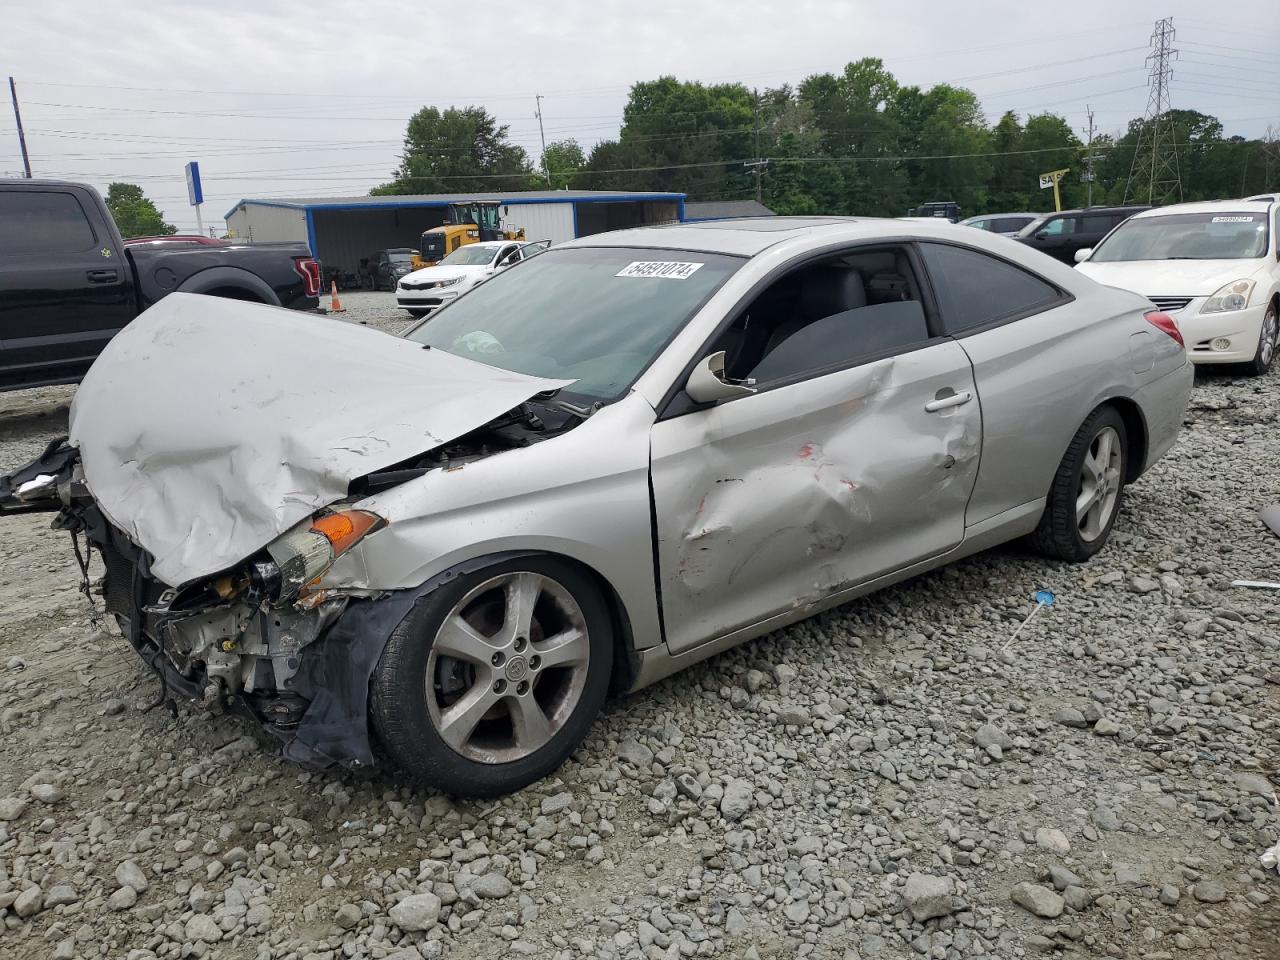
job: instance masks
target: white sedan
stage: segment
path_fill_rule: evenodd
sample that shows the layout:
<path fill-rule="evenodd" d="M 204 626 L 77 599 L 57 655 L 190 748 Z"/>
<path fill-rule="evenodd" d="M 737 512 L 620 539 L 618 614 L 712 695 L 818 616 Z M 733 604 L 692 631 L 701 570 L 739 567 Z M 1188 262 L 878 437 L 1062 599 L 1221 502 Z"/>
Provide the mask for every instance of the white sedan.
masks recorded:
<path fill-rule="evenodd" d="M 446 256 L 437 264 L 411 273 L 401 278 L 396 288 L 397 304 L 415 317 L 421 317 L 446 304 L 489 277 L 545 250 L 550 244 L 549 240 L 534 241 L 485 241 L 462 246 Z"/>
<path fill-rule="evenodd" d="M 1276 353 L 1280 307 L 1280 203 L 1268 197 L 1248 200 L 1218 201 L 1165 206 L 1136 214 L 1113 230 L 1095 249 L 1077 252 L 1078 270 L 1102 283 L 1142 294 L 1175 318 L 1185 338 L 1190 359 L 1197 364 L 1243 364 L 1257 376 L 1268 371 Z"/>

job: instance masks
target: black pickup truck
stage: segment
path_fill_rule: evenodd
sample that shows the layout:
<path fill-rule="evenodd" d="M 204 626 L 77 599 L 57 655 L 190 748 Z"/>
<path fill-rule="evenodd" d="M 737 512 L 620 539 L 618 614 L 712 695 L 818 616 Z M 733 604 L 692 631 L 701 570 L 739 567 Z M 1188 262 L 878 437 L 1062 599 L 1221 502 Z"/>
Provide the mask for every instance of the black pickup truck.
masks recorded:
<path fill-rule="evenodd" d="M 0 391 L 78 381 L 112 336 L 144 309 L 169 293 L 180 291 L 247 300 L 296 309 L 315 309 L 319 303 L 320 267 L 305 243 L 285 243 L 256 245 L 159 243 L 131 245 L 124 243 L 99 193 L 90 186 L 56 181 L 0 179 Z"/>

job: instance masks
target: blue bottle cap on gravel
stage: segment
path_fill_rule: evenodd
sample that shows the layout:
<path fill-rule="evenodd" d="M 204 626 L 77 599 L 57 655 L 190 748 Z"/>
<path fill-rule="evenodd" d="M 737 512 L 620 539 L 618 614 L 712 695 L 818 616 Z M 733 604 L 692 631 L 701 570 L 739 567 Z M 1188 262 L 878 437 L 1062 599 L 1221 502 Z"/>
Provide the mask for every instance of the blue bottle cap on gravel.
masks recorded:
<path fill-rule="evenodd" d="M 1055 596 L 1053 592 L 1046 589 L 1038 590 L 1033 596 L 1033 599 L 1039 604 L 1050 606 L 1055 602 Z"/>

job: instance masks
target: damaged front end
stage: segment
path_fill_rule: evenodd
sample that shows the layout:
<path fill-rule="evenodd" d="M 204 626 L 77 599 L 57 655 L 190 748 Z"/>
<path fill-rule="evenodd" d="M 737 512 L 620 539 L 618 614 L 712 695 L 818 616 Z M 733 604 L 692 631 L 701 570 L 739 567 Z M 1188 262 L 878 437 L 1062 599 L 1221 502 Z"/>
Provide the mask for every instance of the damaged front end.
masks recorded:
<path fill-rule="evenodd" d="M 182 698 L 210 710 L 249 716 L 284 743 L 286 755 L 313 766 L 371 764 L 363 697 L 352 697 L 368 678 L 352 660 L 355 637 L 379 655 L 382 646 L 366 632 L 369 622 L 386 621 L 383 640 L 408 605 L 367 596 L 331 595 L 318 581 L 338 557 L 385 523 L 376 514 L 334 506 L 297 525 L 235 568 L 174 588 L 154 577 L 150 557 L 107 520 L 85 485 L 78 451 L 63 439 L 52 443 L 35 462 L 0 481 L 0 513 L 56 512 L 52 527 L 70 533 L 83 577 L 82 589 L 93 603 L 90 567 L 95 550 L 103 563 L 101 594 L 105 612 L 114 618 L 126 640 L 161 680 L 160 704 Z M 354 601 L 361 608 L 379 607 L 383 615 L 371 618 L 364 608 L 348 630 L 341 654 L 326 650 L 320 641 Z M 307 728 L 303 721 L 318 700 L 326 701 Z M 354 666 L 356 675 L 348 683 L 347 672 Z"/>

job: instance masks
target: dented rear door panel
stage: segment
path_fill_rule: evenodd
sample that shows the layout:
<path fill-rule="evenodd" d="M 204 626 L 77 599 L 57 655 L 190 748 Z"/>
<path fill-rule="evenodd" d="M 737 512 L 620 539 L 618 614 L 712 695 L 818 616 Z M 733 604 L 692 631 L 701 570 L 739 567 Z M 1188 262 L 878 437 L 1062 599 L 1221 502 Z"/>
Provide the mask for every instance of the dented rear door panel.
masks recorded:
<path fill-rule="evenodd" d="M 947 341 L 656 423 L 653 428 L 651 462 L 661 599 L 668 646 L 674 654 L 786 610 L 807 607 L 840 590 L 954 548 L 963 539 L 965 506 L 975 481 L 981 443 L 981 417 L 969 359 L 955 342 Z M 924 406 L 949 392 L 972 394 L 972 401 L 931 413 Z"/>

